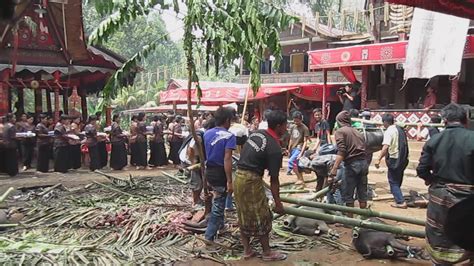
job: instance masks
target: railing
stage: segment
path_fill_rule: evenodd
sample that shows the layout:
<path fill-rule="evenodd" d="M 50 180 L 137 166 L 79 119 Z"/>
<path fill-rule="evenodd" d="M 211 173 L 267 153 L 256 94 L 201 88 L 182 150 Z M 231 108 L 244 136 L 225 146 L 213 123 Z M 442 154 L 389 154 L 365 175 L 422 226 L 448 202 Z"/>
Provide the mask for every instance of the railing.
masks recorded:
<path fill-rule="evenodd" d="M 323 83 L 323 71 L 318 71 L 316 72 L 306 72 L 284 73 L 262 74 L 262 83 Z M 328 71 L 328 83 L 343 83 L 348 82 L 346 78 L 338 71 Z M 237 82 L 242 83 L 248 83 L 249 75 L 243 75 L 238 77 Z M 360 70 L 353 71 L 357 77 L 361 76 Z"/>

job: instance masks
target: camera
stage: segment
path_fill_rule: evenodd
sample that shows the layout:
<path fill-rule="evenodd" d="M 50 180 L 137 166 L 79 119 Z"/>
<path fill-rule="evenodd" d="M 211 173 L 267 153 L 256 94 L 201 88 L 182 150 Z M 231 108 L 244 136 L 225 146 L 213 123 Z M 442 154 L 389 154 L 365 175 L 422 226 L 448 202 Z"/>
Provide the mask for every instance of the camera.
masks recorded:
<path fill-rule="evenodd" d="M 344 95 L 346 93 L 346 89 L 344 87 L 342 87 L 340 88 L 335 92 L 339 95 Z"/>

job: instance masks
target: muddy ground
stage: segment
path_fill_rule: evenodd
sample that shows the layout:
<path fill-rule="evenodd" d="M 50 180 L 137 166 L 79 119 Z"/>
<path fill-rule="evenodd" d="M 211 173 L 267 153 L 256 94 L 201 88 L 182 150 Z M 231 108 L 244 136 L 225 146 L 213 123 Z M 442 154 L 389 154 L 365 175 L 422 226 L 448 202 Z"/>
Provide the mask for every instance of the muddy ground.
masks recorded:
<path fill-rule="evenodd" d="M 430 265 L 430 263 L 415 260 L 403 261 L 375 260 L 365 260 L 356 251 L 340 251 L 324 246 L 320 246 L 309 250 L 291 253 L 286 261 L 271 264 L 278 265 L 380 265 L 385 264 L 392 265 Z M 80 186 L 91 183 L 93 181 L 108 182 L 108 179 L 96 173 L 92 173 L 85 169 L 82 169 L 77 171 L 65 174 L 51 173 L 36 175 L 34 171 L 28 171 L 20 173 L 17 177 L 0 176 L 0 193 L 2 193 L 10 187 L 21 189 L 36 187 L 50 186 L 60 183 L 69 188 Z M 403 210 L 390 207 L 391 202 L 386 175 L 381 171 L 374 171 L 369 174 L 369 182 L 375 189 L 378 196 L 374 201 L 370 202 L 371 208 L 378 211 L 390 212 L 395 214 L 425 219 L 426 209 L 411 209 Z M 165 178 L 160 171 L 165 171 L 173 173 L 177 170 L 172 167 L 168 167 L 162 169 L 140 170 L 131 169 L 124 171 L 115 171 L 105 170 L 103 171 L 120 177 L 137 176 L 151 176 Z M 407 194 L 409 190 L 413 190 L 423 193 L 427 190 L 422 180 L 415 177 L 406 177 L 403 186 L 403 191 Z M 350 230 L 345 228 L 331 226 L 339 232 L 341 236 L 340 241 L 350 244 L 351 236 Z M 236 265 L 267 265 L 270 263 L 263 263 L 260 259 L 257 258 L 246 261 L 228 261 L 229 264 Z M 217 263 L 203 260 L 195 260 L 184 263 L 180 263 L 177 265 L 217 265 Z M 281 174 L 281 183 L 295 181 L 295 175 L 287 176 L 283 168 Z M 413 245 L 424 246 L 424 240 L 418 239 L 412 239 L 408 244 Z M 398 225 L 415 229 L 424 230 L 420 226 L 398 223 Z M 315 183 L 309 183 L 306 187 L 310 189 L 314 188 Z M 315 178 L 310 174 L 306 174 L 304 178 L 308 179 Z"/>

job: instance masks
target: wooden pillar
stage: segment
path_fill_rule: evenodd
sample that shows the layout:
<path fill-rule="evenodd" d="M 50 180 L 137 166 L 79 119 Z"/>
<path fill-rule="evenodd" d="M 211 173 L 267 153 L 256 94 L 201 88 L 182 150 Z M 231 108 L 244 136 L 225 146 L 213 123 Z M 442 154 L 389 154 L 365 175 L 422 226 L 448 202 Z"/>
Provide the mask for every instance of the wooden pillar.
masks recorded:
<path fill-rule="evenodd" d="M 458 103 L 459 85 L 459 77 L 455 77 L 455 78 L 451 80 L 451 103 Z"/>
<path fill-rule="evenodd" d="M 52 114 L 53 111 L 52 110 L 51 92 L 51 91 L 48 87 L 45 92 L 46 92 L 46 100 L 47 110 L 48 114 Z"/>
<path fill-rule="evenodd" d="M 0 116 L 2 116 L 8 113 L 8 107 L 9 109 L 8 102 L 8 85 L 2 81 L 0 79 Z"/>
<path fill-rule="evenodd" d="M 15 103 L 15 104 L 17 108 L 17 114 L 15 115 L 19 116 L 19 115 L 24 113 L 24 89 L 22 88 L 18 88 L 17 91 L 17 103 Z"/>
<path fill-rule="evenodd" d="M 80 91 L 81 101 L 81 107 L 82 117 L 83 121 L 87 121 L 88 117 L 87 100 L 87 94 L 85 90 L 86 89 L 84 89 Z"/>
<path fill-rule="evenodd" d="M 69 88 L 63 88 L 63 113 L 65 114 L 69 114 L 68 101 L 68 94 Z"/>
<path fill-rule="evenodd" d="M 322 104 L 322 113 L 323 119 L 327 119 L 327 112 L 326 108 L 327 98 L 327 71 L 325 68 L 323 71 L 323 87 Z"/>
<path fill-rule="evenodd" d="M 106 126 L 111 126 L 112 122 L 112 113 L 113 107 L 109 106 L 107 106 L 106 109 Z"/>
<path fill-rule="evenodd" d="M 39 88 L 35 88 L 37 89 L 32 89 L 34 90 L 35 108 L 35 116 L 38 117 L 40 116 L 38 115 L 42 113 L 42 90 Z"/>
<path fill-rule="evenodd" d="M 361 109 L 367 108 L 367 98 L 369 82 L 369 66 L 363 66 L 362 69 L 362 83 L 360 96 L 361 98 Z"/>
<path fill-rule="evenodd" d="M 59 90 L 60 89 L 56 88 L 54 90 L 54 120 L 55 122 L 59 121 L 60 103 L 59 94 Z"/>

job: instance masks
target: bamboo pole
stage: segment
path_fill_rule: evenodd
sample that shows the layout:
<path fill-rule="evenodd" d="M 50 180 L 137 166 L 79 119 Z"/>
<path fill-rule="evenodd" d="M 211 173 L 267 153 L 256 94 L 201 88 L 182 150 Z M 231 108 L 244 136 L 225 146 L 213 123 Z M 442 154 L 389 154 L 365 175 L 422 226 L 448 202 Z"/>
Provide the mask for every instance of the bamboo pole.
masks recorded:
<path fill-rule="evenodd" d="M 15 190 L 13 187 L 11 187 L 1 196 L 0 197 L 0 203 L 1 203 L 6 200 L 6 199 L 9 195 L 9 194 Z"/>
<path fill-rule="evenodd" d="M 423 127 L 445 127 L 445 125 L 443 124 L 425 123 L 396 123 L 397 125 L 402 126 L 417 126 L 421 125 Z M 381 125 L 384 123 L 375 121 L 370 120 L 355 118 L 351 118 L 351 121 L 358 122 L 362 123 L 362 124 Z"/>
<path fill-rule="evenodd" d="M 162 171 L 162 174 L 182 184 L 187 184 L 189 183 L 176 177 L 175 176 L 164 171 Z"/>
<path fill-rule="evenodd" d="M 425 238 L 425 233 L 424 231 L 408 229 L 385 224 L 376 223 L 364 220 L 357 219 L 332 215 L 328 214 L 313 212 L 305 210 L 298 209 L 290 207 L 283 207 L 286 214 L 313 219 L 315 219 L 330 222 L 339 223 L 347 225 L 354 227 L 359 227 L 397 234 L 398 235 L 404 235 L 421 238 Z"/>
<path fill-rule="evenodd" d="M 400 216 L 388 213 L 380 212 L 370 209 L 363 209 L 344 206 L 332 204 L 323 203 L 301 199 L 292 198 L 281 196 L 282 202 L 290 203 L 299 205 L 324 209 L 345 212 L 371 217 L 376 217 L 383 218 L 396 221 L 419 225 L 421 226 L 425 226 L 425 221 L 410 217 Z"/>
<path fill-rule="evenodd" d="M 245 114 L 247 110 L 248 102 L 248 96 L 249 92 L 251 89 L 251 78 L 249 75 L 249 80 L 245 96 L 243 111 L 242 113 L 241 124 L 244 124 Z"/>

